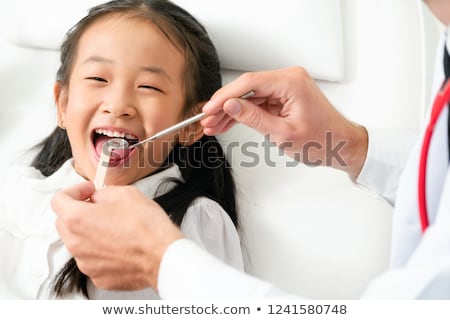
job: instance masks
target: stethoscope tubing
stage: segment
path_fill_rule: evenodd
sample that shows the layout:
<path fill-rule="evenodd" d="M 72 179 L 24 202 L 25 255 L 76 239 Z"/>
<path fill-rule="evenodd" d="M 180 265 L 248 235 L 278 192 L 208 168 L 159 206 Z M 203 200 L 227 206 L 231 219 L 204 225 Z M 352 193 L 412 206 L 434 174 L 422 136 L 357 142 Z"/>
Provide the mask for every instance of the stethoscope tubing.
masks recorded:
<path fill-rule="evenodd" d="M 426 174 L 429 149 L 433 132 L 440 115 L 450 100 L 450 81 L 446 81 L 437 95 L 433 104 L 429 122 L 426 128 L 421 149 L 419 166 L 418 187 L 418 196 L 419 216 L 422 233 L 425 232 L 429 225 L 429 219 L 426 196 L 427 191 L 426 188 Z"/>

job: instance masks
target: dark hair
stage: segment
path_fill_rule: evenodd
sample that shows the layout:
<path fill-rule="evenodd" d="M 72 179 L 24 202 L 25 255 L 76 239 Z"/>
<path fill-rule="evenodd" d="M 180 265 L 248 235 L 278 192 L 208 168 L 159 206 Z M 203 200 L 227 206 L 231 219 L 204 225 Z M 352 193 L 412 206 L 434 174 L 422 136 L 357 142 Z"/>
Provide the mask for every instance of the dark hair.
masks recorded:
<path fill-rule="evenodd" d="M 68 86 L 71 70 L 76 52 L 78 41 L 85 30 L 100 17 L 115 13 L 123 13 L 148 19 L 153 22 L 184 55 L 186 60 L 184 83 L 185 95 L 184 116 L 194 113 L 192 109 L 198 102 L 207 101 L 216 90 L 221 87 L 220 65 L 216 50 L 205 29 L 195 18 L 183 9 L 166 0 L 115 0 L 92 8 L 86 17 L 79 21 L 67 34 L 61 48 L 61 64 L 57 74 L 57 80 L 63 86 Z M 176 224 L 180 225 L 188 207 L 196 198 L 204 196 L 212 199 L 220 204 L 228 214 L 237 228 L 238 221 L 235 197 L 235 187 L 230 168 L 220 145 L 215 137 L 205 136 L 190 146 L 175 145 L 167 161 L 179 165 L 183 181 L 176 181 L 176 186 L 170 191 L 155 198 Z M 47 177 L 60 168 L 65 161 L 72 157 L 70 144 L 66 131 L 58 127 L 38 146 L 39 150 L 31 165 L 42 172 Z M 72 292 L 82 292 L 87 298 L 87 276 L 80 272 L 73 257 L 58 274 L 54 283 L 54 292 L 56 296 L 63 296 Z"/>

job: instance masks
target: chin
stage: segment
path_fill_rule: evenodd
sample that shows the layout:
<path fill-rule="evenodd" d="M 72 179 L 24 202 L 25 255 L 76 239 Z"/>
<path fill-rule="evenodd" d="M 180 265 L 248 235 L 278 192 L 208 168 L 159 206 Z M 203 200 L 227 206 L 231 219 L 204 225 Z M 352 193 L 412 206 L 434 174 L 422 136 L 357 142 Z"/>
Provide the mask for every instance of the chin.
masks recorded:
<path fill-rule="evenodd" d="M 134 183 L 135 180 L 129 179 L 123 176 L 117 177 L 112 176 L 108 177 L 108 172 L 105 181 L 105 185 L 107 186 L 111 186 L 115 185 L 120 186 L 128 185 Z"/>

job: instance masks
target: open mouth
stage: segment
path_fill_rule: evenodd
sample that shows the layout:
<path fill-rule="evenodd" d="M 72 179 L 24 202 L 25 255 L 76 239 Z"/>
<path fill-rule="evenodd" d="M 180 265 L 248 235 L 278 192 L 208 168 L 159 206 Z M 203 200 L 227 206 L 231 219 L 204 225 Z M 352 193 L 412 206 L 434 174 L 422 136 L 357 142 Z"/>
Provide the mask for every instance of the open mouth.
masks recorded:
<path fill-rule="evenodd" d="M 139 141 L 138 137 L 131 133 L 126 131 L 120 130 L 114 130 L 102 128 L 98 128 L 93 131 L 92 136 L 92 141 L 94 148 L 96 152 L 96 157 L 98 161 L 103 151 L 105 143 L 112 139 L 122 139 L 126 140 L 129 145 L 135 144 Z M 133 150 L 133 149 L 114 149 L 111 151 L 110 164 L 111 166 L 117 165 L 121 163 L 129 157 Z"/>

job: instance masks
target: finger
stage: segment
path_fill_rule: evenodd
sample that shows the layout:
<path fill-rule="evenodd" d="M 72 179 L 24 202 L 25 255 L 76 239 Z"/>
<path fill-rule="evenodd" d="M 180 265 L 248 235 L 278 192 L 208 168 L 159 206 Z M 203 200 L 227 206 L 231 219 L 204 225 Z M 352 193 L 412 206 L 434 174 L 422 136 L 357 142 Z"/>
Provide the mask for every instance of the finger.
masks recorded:
<path fill-rule="evenodd" d="M 113 202 L 121 196 L 118 195 L 122 193 L 122 188 L 126 188 L 122 186 L 104 186 L 106 187 L 95 190 L 95 192 L 91 197 L 91 201 L 94 203 L 109 203 Z"/>
<path fill-rule="evenodd" d="M 222 132 L 226 132 L 230 129 L 237 123 L 234 119 L 230 119 L 230 120 L 225 126 L 222 130 Z"/>
<path fill-rule="evenodd" d="M 66 209 L 68 209 L 75 204 L 80 201 L 86 201 L 91 197 L 95 190 L 95 188 L 92 182 L 84 182 L 73 186 L 69 188 L 58 191 L 52 199 L 51 206 L 56 213 L 57 214 L 64 211 Z"/>
<path fill-rule="evenodd" d="M 116 203 L 122 199 L 128 199 L 128 200 L 140 198 L 147 200 L 147 198 L 133 186 L 126 185 L 124 186 L 107 186 L 101 189 L 97 189 L 91 197 L 91 202 L 99 204 L 99 203 L 103 203 L 107 205 L 112 203 Z"/>
<path fill-rule="evenodd" d="M 65 189 L 61 191 L 68 196 L 74 200 L 77 200 L 84 201 L 90 198 L 90 196 L 94 193 L 95 189 L 95 187 L 92 182 L 88 181 L 86 181 Z"/>
<path fill-rule="evenodd" d="M 283 107 L 283 106 L 279 104 L 271 104 L 267 106 L 266 111 L 271 114 L 275 116 L 279 116 L 281 111 Z"/>
<path fill-rule="evenodd" d="M 214 128 L 218 123 L 222 121 L 224 117 L 230 117 L 222 110 L 216 114 L 212 115 L 209 115 L 205 118 L 200 121 L 201 125 L 205 128 Z"/>
<path fill-rule="evenodd" d="M 61 219 L 57 218 L 55 222 L 55 225 L 58 233 L 63 240 L 64 242 L 64 239 L 68 238 L 71 233 L 68 229 L 65 223 L 63 223 Z"/>
<path fill-rule="evenodd" d="M 204 126 L 203 130 L 204 134 L 212 136 L 212 135 L 216 135 L 225 132 L 224 128 L 231 122 L 235 123 L 234 119 L 224 112 L 223 111 L 224 116 L 216 123 L 213 124 L 215 125 L 210 125 Z"/>
<path fill-rule="evenodd" d="M 217 113 L 221 111 L 225 102 L 232 98 L 237 98 L 243 96 L 251 91 L 255 92 L 255 96 L 261 96 L 260 93 L 267 91 L 266 89 L 267 85 L 266 80 L 267 72 L 249 72 L 243 74 L 233 81 L 229 83 L 215 92 L 209 101 L 203 106 L 202 111 L 208 115 Z M 265 96 L 265 93 L 261 94 Z"/>
<path fill-rule="evenodd" d="M 237 86 L 237 84 L 229 84 L 230 87 L 226 86 L 218 90 L 207 103 L 203 107 L 201 111 L 208 115 L 214 115 L 219 113 L 222 111 L 223 105 L 227 100 L 233 98 L 237 98 L 241 96 L 246 93 L 243 89 Z M 250 88 L 247 92 L 251 90 Z"/>
<path fill-rule="evenodd" d="M 218 124 L 213 128 L 210 130 L 206 130 L 207 133 L 204 134 L 211 135 L 216 135 L 224 133 L 230 129 L 236 122 L 234 119 L 229 116 L 228 116 L 225 118 Z"/>
<path fill-rule="evenodd" d="M 262 108 L 248 101 L 241 99 L 229 99 L 224 105 L 224 111 L 228 113 L 234 120 L 250 127 L 254 129 L 263 134 L 265 134 L 275 127 L 279 121 L 278 117 L 274 116 Z"/>

